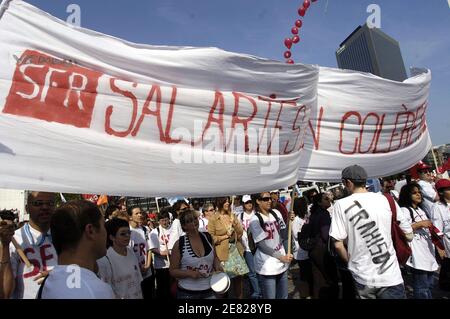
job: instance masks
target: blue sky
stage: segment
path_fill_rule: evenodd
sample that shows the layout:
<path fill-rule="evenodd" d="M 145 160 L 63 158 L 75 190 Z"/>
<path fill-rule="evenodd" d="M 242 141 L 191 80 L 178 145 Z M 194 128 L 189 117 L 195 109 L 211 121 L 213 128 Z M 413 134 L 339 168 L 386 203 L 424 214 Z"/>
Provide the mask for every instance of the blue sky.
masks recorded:
<path fill-rule="evenodd" d="M 297 10 L 302 1 L 282 0 L 166 0 L 162 1 L 146 0 L 125 1 L 121 0 L 28 0 L 28 2 L 64 20 L 70 15 L 66 11 L 67 6 L 72 3 L 80 5 L 81 11 L 81 26 L 135 42 L 159 45 L 192 46 L 212 46 L 235 52 L 246 53 L 276 60 L 285 60 L 282 56 L 285 49 L 283 42 L 285 37 L 290 36 L 290 30 L 298 16 Z M 447 0 L 328 0 L 319 0 L 311 6 L 303 20 L 304 24 L 301 31 L 301 42 L 293 47 L 293 59 L 297 62 L 333 67 L 337 67 L 335 52 L 339 45 L 357 26 L 364 23 L 370 14 L 365 10 L 370 3 L 377 3 L 381 8 L 381 29 L 399 42 L 407 70 L 411 66 L 426 67 L 431 69 L 433 78 L 430 96 L 430 107 L 428 113 L 428 123 L 433 145 L 450 143 L 450 8 Z"/>

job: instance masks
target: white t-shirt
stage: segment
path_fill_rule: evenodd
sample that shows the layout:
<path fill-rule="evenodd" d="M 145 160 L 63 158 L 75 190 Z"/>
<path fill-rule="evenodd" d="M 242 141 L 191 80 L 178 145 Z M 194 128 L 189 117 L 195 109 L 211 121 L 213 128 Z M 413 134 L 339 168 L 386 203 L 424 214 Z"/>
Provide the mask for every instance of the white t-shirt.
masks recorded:
<path fill-rule="evenodd" d="M 150 249 L 159 249 L 160 252 L 164 252 L 167 251 L 167 244 L 169 240 L 169 229 L 166 229 L 161 226 L 159 226 L 152 230 L 150 236 Z M 157 254 L 154 254 L 154 265 L 155 269 L 160 269 L 169 268 L 169 263 L 166 256 L 161 256 Z"/>
<path fill-rule="evenodd" d="M 432 242 L 430 233 L 428 229 L 419 228 L 414 231 L 414 237 L 410 244 L 412 252 L 411 256 L 408 260 L 406 264 L 412 268 L 427 271 L 436 271 L 439 266 L 435 258 L 435 248 Z M 411 217 L 411 214 L 407 207 L 402 207 L 402 212 L 405 217 L 411 225 L 416 222 L 424 220 L 428 220 L 428 218 L 423 210 L 419 208 L 417 209 L 409 208 L 412 210 L 414 221 Z"/>
<path fill-rule="evenodd" d="M 263 240 L 266 240 L 267 245 L 282 255 L 286 255 L 280 234 L 280 230 L 286 228 L 281 214 L 278 210 L 274 209 L 273 210 L 278 217 L 280 224 L 278 224 L 272 213 L 267 216 L 260 214 L 263 218 L 265 230 L 262 229 L 258 218 L 255 213 L 250 222 L 250 228 L 255 244 Z M 289 268 L 289 264 L 282 262 L 278 259 L 263 253 L 258 249 L 257 249 L 254 256 L 255 269 L 256 273 L 263 275 L 277 275 L 282 273 Z"/>
<path fill-rule="evenodd" d="M 367 192 L 365 193 L 355 193 L 348 197 L 336 201 L 330 231 L 330 235 L 337 240 L 342 241 L 348 238 L 348 248 L 349 260 L 348 267 L 354 278 L 358 283 L 372 287 L 387 287 L 397 285 L 403 283 L 403 281 L 391 236 L 391 225 L 392 215 L 388 201 L 382 194 Z M 397 216 L 401 215 L 401 211 L 397 206 Z"/>
<path fill-rule="evenodd" d="M 173 222 L 171 226 L 169 234 L 170 234 L 169 239 L 168 246 L 169 250 L 172 250 L 173 246 L 175 243 L 180 237 L 181 236 L 185 234 L 181 227 L 181 224 L 178 218 L 176 218 Z"/>
<path fill-rule="evenodd" d="M 438 202 L 433 205 L 432 216 L 432 221 L 434 226 L 436 227 L 444 234 L 443 239 L 445 249 L 446 257 L 450 259 L 450 204 L 445 205 L 440 202 Z"/>
<path fill-rule="evenodd" d="M 434 204 L 437 193 L 431 183 L 428 182 L 423 180 L 419 180 L 418 183 L 420 186 L 422 190 L 423 198 L 423 204 L 422 204 L 428 216 L 431 216 L 433 203 Z"/>
<path fill-rule="evenodd" d="M 117 299 L 143 299 L 141 285 L 142 277 L 138 261 L 134 253 L 131 248 L 127 247 L 127 255 L 123 256 L 119 254 L 112 247 L 108 248 L 106 256 L 96 261 L 99 269 L 98 273 L 99 277 L 105 282 L 110 284 Z"/>
<path fill-rule="evenodd" d="M 23 250 L 32 265 L 30 268 L 26 267 L 17 252 L 13 244 L 10 242 L 10 257 L 13 274 L 16 279 L 16 286 L 12 298 L 17 299 L 33 299 L 35 298 L 40 286 L 33 279 L 42 271 L 47 271 L 53 269 L 53 267 L 57 265 L 57 254 L 51 240 L 49 233 L 43 238 L 42 233 L 36 230 L 27 223 L 21 228 L 15 231 L 14 237 Z"/>
<path fill-rule="evenodd" d="M 301 230 L 304 224 L 305 224 L 305 220 L 301 218 L 297 215 L 292 223 L 292 235 L 294 243 L 294 253 L 293 255 L 295 260 L 305 260 L 309 259 L 309 253 L 301 248 L 298 243 L 298 233 L 302 231 Z"/>
<path fill-rule="evenodd" d="M 150 230 L 147 226 L 142 226 L 135 228 L 130 226 L 131 233 L 129 246 L 133 251 L 137 258 L 141 267 L 145 265 L 147 260 L 148 256 L 150 237 Z M 143 278 L 149 277 L 153 274 L 150 267 L 147 272 L 143 274 Z M 146 228 L 144 232 L 144 227 Z"/>
<path fill-rule="evenodd" d="M 44 284 L 41 297 L 43 299 L 114 299 L 114 294 L 110 285 L 104 282 L 97 277 L 94 272 L 76 265 L 57 265 L 50 273 Z"/>
<path fill-rule="evenodd" d="M 255 213 L 253 210 L 250 214 L 245 212 L 242 212 L 237 215 L 238 220 L 241 222 L 242 227 L 244 231 L 242 236 L 241 238 L 241 242 L 246 252 L 251 252 L 250 248 L 249 247 L 247 231 L 250 226 L 250 222 Z"/>
<path fill-rule="evenodd" d="M 208 222 L 209 222 L 207 218 L 203 217 L 199 217 L 199 226 L 198 230 L 201 232 L 208 232 L 207 228 L 208 224 Z"/>

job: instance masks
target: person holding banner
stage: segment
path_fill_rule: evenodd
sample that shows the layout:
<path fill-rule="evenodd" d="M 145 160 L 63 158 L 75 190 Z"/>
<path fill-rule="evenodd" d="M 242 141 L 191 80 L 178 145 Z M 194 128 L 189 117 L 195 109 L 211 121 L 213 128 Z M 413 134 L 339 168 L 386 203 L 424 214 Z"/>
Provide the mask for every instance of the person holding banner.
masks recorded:
<path fill-rule="evenodd" d="M 271 208 L 271 196 L 269 192 L 263 192 L 256 195 L 257 210 L 250 222 L 250 229 L 254 242 L 257 247 L 254 257 L 255 271 L 259 275 L 262 293 L 264 299 L 288 299 L 288 278 L 287 273 L 290 263 L 293 258 L 293 254 L 286 254 L 283 244 L 284 240 L 287 240 L 287 227 L 280 212 Z"/>
<path fill-rule="evenodd" d="M 14 238 L 23 251 L 27 252 L 27 256 L 32 265 L 28 268 L 21 259 L 17 250 L 11 242 L 8 231 L 3 231 L 4 227 L 10 228 L 8 225 L 0 226 L 0 233 L 6 234 L 2 238 L 2 250 L 0 270 L 3 275 L 3 284 L 0 288 L 2 291 L 1 295 L 5 298 L 26 299 L 34 299 L 38 291 L 40 283 L 52 268 L 57 265 L 57 254 L 52 242 L 51 236 L 49 231 L 51 218 L 54 212 L 56 198 L 54 193 L 31 191 L 27 198 L 26 209 L 30 216 L 30 221 L 21 228 L 15 231 Z"/>
<path fill-rule="evenodd" d="M 431 183 L 433 181 L 433 177 L 430 171 L 431 167 L 421 161 L 417 166 L 417 172 L 420 179 L 416 182 L 420 185 L 423 198 L 423 202 L 422 206 L 428 217 L 431 218 L 432 208 L 433 204 L 439 200 L 439 197 L 435 189 Z"/>

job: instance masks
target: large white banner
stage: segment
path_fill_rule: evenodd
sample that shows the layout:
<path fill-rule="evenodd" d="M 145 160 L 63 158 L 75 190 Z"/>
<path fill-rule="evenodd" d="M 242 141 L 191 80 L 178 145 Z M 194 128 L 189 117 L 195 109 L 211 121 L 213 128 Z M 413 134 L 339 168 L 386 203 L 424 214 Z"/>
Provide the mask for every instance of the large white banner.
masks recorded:
<path fill-rule="evenodd" d="M 355 72 L 342 71 L 301 64 L 291 65 L 247 55 L 232 53 L 213 48 L 151 46 L 132 43 L 81 28 L 73 27 L 24 2 L 13 0 L 0 20 L 0 187 L 64 192 L 138 196 L 206 196 L 249 193 L 292 185 L 298 178 L 314 180 L 337 180 L 344 165 L 355 163 L 365 166 L 372 176 L 387 175 L 407 168 L 424 156 L 430 144 L 425 120 L 430 74 L 421 75 L 402 84 Z"/>
<path fill-rule="evenodd" d="M 13 0 L 0 20 L 0 178 L 0 187 L 83 193 L 97 193 L 140 196 L 153 195 L 218 195 L 249 192 L 282 187 L 295 183 L 300 163 L 300 151 L 310 110 L 316 106 L 318 66 L 291 65 L 211 48 L 149 46 L 131 43 L 85 29 L 73 27 L 24 2 Z"/>
<path fill-rule="evenodd" d="M 307 130 L 299 175 L 299 180 L 332 181 L 340 180 L 342 169 L 346 166 L 356 164 L 363 165 L 371 177 L 379 177 L 388 176 L 406 170 L 425 157 L 431 146 L 426 120 L 426 114 L 431 77 L 431 72 L 420 74 L 401 83 L 381 78 L 371 74 L 320 67 L 319 75 L 317 108 L 312 111 Z"/>

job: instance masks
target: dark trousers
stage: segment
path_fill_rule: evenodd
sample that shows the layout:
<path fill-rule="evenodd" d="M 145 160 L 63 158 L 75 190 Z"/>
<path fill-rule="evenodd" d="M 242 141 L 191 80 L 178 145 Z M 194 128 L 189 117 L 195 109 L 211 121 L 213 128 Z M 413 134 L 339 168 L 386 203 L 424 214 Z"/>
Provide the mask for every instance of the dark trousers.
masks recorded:
<path fill-rule="evenodd" d="M 141 287 L 143 296 L 143 299 L 154 299 L 155 289 L 155 274 L 144 279 L 143 280 L 141 283 Z"/>
<path fill-rule="evenodd" d="M 300 284 L 299 289 L 301 298 L 312 297 L 313 295 L 313 282 L 312 265 L 310 259 L 306 259 L 308 260 L 299 260 L 297 261 L 299 266 L 300 280 Z"/>
<path fill-rule="evenodd" d="M 450 291 L 450 258 L 444 258 L 441 263 L 441 266 L 439 278 L 439 285 L 440 289 L 446 291 Z"/>
<path fill-rule="evenodd" d="M 319 239 L 318 242 L 310 252 L 309 256 L 312 264 L 312 268 L 314 292 L 314 299 L 338 299 L 339 291 L 337 268 L 334 258 L 328 252 L 326 244 Z"/>
<path fill-rule="evenodd" d="M 342 285 L 342 298 L 345 299 L 356 299 L 356 292 L 355 283 L 353 277 L 351 273 L 348 269 L 340 268 L 338 268 L 338 270 Z"/>
<path fill-rule="evenodd" d="M 171 299 L 172 299 L 172 297 L 170 293 L 170 275 L 168 267 L 163 269 L 156 269 L 156 299 L 164 300 Z"/>

